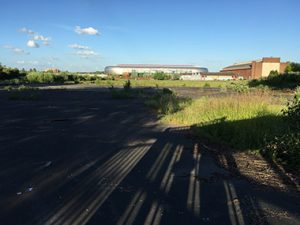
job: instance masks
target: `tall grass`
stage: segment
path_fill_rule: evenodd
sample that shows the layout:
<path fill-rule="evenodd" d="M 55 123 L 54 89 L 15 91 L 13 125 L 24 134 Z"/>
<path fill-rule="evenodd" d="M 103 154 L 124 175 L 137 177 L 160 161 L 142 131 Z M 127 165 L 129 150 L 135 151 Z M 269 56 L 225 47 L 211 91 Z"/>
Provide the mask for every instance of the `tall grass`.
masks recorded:
<path fill-rule="evenodd" d="M 190 126 L 193 133 L 201 139 L 209 140 L 214 143 L 224 144 L 231 147 L 235 150 L 242 151 L 253 151 L 262 153 L 266 157 L 271 158 L 280 163 L 287 169 L 294 169 L 300 171 L 300 89 L 297 90 L 293 101 L 287 104 L 287 99 L 276 97 L 269 91 L 262 91 L 241 93 L 219 97 L 205 97 L 186 104 L 180 102 L 178 97 L 172 95 L 153 99 L 160 108 L 164 114 L 162 121 L 169 124 L 182 125 L 186 125 Z M 178 107 L 174 111 L 174 97 L 182 107 Z"/>
<path fill-rule="evenodd" d="M 266 140 L 282 133 L 286 129 L 287 125 L 283 117 L 281 111 L 286 103 L 284 100 L 272 97 L 268 94 L 261 93 L 257 94 L 253 93 L 245 93 L 219 97 L 207 97 L 196 100 L 183 109 L 177 112 L 169 114 L 163 117 L 162 121 L 167 123 L 179 125 L 188 125 L 192 126 L 192 131 L 198 136 L 216 142 L 224 143 L 228 144 L 237 150 L 257 150 L 263 146 Z"/>
<path fill-rule="evenodd" d="M 234 121 L 244 119 L 249 119 L 254 118 L 260 116 L 271 115 L 275 115 L 280 114 L 282 107 L 285 103 L 285 101 L 281 99 L 275 99 L 269 96 L 269 94 L 262 94 L 256 95 L 252 93 L 246 93 L 244 94 L 239 94 L 221 97 L 204 97 L 200 99 L 193 101 L 191 105 L 176 113 L 167 115 L 163 119 L 163 121 L 168 123 L 175 124 L 189 125 L 198 124 L 204 124 L 213 123 L 221 119 L 228 121 Z"/>
<path fill-rule="evenodd" d="M 181 97 L 177 96 L 172 90 L 165 88 L 161 90 L 157 90 L 154 95 L 147 99 L 146 104 L 147 105 L 155 109 L 159 114 L 166 115 L 172 114 L 177 112 L 181 110 L 187 106 L 191 104 L 191 102 L 192 102 L 190 98 Z"/>

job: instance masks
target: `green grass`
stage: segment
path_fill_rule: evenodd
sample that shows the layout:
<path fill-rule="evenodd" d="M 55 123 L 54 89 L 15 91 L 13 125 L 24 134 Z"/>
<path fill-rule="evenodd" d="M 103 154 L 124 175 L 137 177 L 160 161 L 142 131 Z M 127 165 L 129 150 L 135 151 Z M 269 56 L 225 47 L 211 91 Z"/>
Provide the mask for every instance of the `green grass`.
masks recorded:
<path fill-rule="evenodd" d="M 285 100 L 278 98 L 271 97 L 270 93 L 259 92 L 259 94 L 253 93 L 246 93 L 220 97 L 204 97 L 194 101 L 174 113 L 168 113 L 168 109 L 162 118 L 161 121 L 168 124 L 192 126 L 192 130 L 198 137 L 207 139 L 214 142 L 225 143 L 231 146 L 236 150 L 257 150 L 261 148 L 267 139 L 271 139 L 275 136 L 284 133 L 287 125 L 282 115 L 282 110 L 286 104 Z"/>
<path fill-rule="evenodd" d="M 192 100 L 189 98 L 179 97 L 169 89 L 165 88 L 156 91 L 154 95 L 148 98 L 145 103 L 150 107 L 156 110 L 158 114 L 166 115 L 170 114 L 175 113 L 183 109 L 187 106 L 191 104 Z"/>
<path fill-rule="evenodd" d="M 266 90 L 247 91 L 237 92 L 234 94 L 215 97 L 204 97 L 194 101 L 181 98 L 173 93 L 164 93 L 160 90 L 145 103 L 158 111 L 161 115 L 162 122 L 179 126 L 191 126 L 192 133 L 200 139 L 228 146 L 237 151 L 248 151 L 262 154 L 266 158 L 276 161 L 281 164 L 284 168 L 293 170 L 300 171 L 300 94 L 300 88 L 297 88 L 295 93 L 294 100 L 287 105 L 288 100 L 282 97 L 276 96 L 274 91 Z"/>
<path fill-rule="evenodd" d="M 133 80 L 132 78 L 131 82 L 131 86 L 134 87 L 210 87 L 214 88 L 225 87 L 232 83 L 240 84 L 244 84 L 246 85 L 248 81 L 193 81 L 173 80 Z M 107 86 L 109 87 L 113 85 L 114 86 L 123 86 L 123 85 L 126 80 L 122 79 L 118 80 L 99 80 L 95 83 L 100 86 Z"/>
<path fill-rule="evenodd" d="M 256 95 L 253 93 L 247 93 L 245 94 L 236 94 L 228 96 L 220 97 L 204 97 L 193 101 L 191 105 L 185 108 L 181 111 L 173 114 L 166 115 L 163 119 L 163 121 L 168 123 L 175 124 L 190 125 L 202 123 L 208 123 L 217 120 L 221 118 L 226 118 L 227 121 L 231 121 L 243 119 L 249 119 L 254 117 L 266 115 L 271 114 L 280 114 L 283 106 L 286 102 L 282 99 L 275 99 L 269 96 L 269 94 Z"/>

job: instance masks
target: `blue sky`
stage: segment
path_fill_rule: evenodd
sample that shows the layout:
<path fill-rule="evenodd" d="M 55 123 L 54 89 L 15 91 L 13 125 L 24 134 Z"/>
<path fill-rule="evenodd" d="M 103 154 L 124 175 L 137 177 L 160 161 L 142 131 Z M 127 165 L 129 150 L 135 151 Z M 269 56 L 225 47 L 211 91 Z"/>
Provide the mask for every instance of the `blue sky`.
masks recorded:
<path fill-rule="evenodd" d="M 105 66 L 126 63 L 191 64 L 206 67 L 211 71 L 217 71 L 226 65 L 238 62 L 256 59 L 266 56 L 279 56 L 284 61 L 295 61 L 300 62 L 300 19 L 299 15 L 300 7 L 300 0 L 192 0 L 126 0 L 25 0 L 1 0 L 1 6 L 0 23 L 1 27 L 0 40 L 0 62 L 5 65 L 21 68 L 34 68 L 43 69 L 49 67 L 56 67 L 62 70 L 75 71 L 88 71 L 103 70 Z"/>

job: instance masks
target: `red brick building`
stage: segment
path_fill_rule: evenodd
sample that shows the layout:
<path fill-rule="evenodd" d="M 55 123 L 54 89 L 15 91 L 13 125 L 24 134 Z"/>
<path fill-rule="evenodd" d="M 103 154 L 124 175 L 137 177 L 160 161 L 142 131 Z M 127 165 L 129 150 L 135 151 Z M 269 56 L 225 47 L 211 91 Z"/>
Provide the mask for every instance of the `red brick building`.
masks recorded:
<path fill-rule="evenodd" d="M 230 72 L 236 75 L 237 76 L 241 76 L 245 79 L 258 79 L 263 78 L 269 76 L 269 75 L 272 70 L 275 71 L 279 71 L 277 72 L 282 73 L 286 70 L 285 69 L 288 64 L 288 62 L 280 62 L 280 58 L 269 57 L 265 57 L 260 60 L 234 64 L 230 66 L 226 67 L 221 70 L 221 72 Z"/>

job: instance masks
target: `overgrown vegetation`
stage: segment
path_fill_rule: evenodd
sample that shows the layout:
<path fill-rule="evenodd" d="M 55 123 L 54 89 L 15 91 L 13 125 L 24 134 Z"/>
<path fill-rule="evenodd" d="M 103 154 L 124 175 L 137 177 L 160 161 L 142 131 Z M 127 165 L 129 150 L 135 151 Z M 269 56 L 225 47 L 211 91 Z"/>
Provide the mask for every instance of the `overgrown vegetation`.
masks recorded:
<path fill-rule="evenodd" d="M 274 159 L 282 164 L 285 168 L 292 169 L 296 169 L 300 171 L 300 87 L 298 87 L 295 92 L 293 101 L 288 104 L 288 108 L 283 110 L 283 114 L 288 126 L 284 133 L 280 135 L 276 136 L 269 142 L 267 142 L 265 147 L 262 152 L 264 154 Z"/>
<path fill-rule="evenodd" d="M 249 81 L 249 86 L 252 87 L 256 87 L 261 85 L 266 86 L 277 89 L 293 89 L 300 85 L 300 72 L 290 72 L 292 73 L 287 73 L 279 75 L 272 75 L 268 77 L 265 79 L 257 80 L 253 80 Z"/>
<path fill-rule="evenodd" d="M 156 91 L 154 95 L 147 99 L 146 104 L 147 105 L 155 109 L 159 114 L 163 114 L 165 115 L 174 113 L 182 109 L 190 104 L 191 104 L 191 99 L 189 98 L 180 97 L 175 93 L 171 90 L 167 88 L 162 88 L 164 89 L 158 90 Z"/>
<path fill-rule="evenodd" d="M 31 84 L 35 83 L 36 84 L 52 84 L 56 83 L 60 84 L 69 83 L 83 83 L 87 82 L 91 83 L 95 83 L 98 81 L 105 80 L 106 78 L 102 76 L 98 76 L 98 72 L 94 73 L 79 73 L 61 72 L 57 73 L 49 72 L 37 71 L 36 69 L 32 69 L 25 71 L 24 69 L 20 70 L 16 68 L 12 68 L 0 65 L 0 81 L 9 84 L 16 85 L 29 83 Z"/>
<path fill-rule="evenodd" d="M 152 98 L 147 104 L 156 109 L 159 113 L 164 114 L 162 121 L 170 124 L 183 125 L 189 125 L 196 136 L 209 140 L 213 142 L 222 143 L 230 146 L 234 149 L 240 151 L 250 151 L 259 152 L 266 156 L 280 163 L 289 169 L 293 169 L 300 170 L 300 136 L 299 132 L 300 128 L 300 87 L 295 94 L 294 100 L 287 105 L 287 100 L 277 97 L 271 97 L 275 94 L 269 91 L 247 92 L 242 91 L 238 94 L 233 94 L 228 96 L 216 97 L 204 97 L 200 99 L 192 101 L 183 101 L 177 96 L 173 94 L 165 94 L 161 91 Z"/>
<path fill-rule="evenodd" d="M 12 68 L 4 66 L 3 67 L 0 63 L 0 81 L 7 80 L 17 79 L 21 79 L 26 75 L 26 71 L 24 70 L 20 71 L 20 70 L 16 68 Z"/>
<path fill-rule="evenodd" d="M 292 62 L 293 63 L 288 64 L 283 74 L 280 74 L 276 71 L 271 71 L 269 76 L 266 78 L 258 80 L 253 80 L 249 81 L 249 86 L 251 87 L 255 87 L 263 85 L 264 86 L 268 86 L 272 88 L 279 89 L 293 89 L 300 85 L 300 64 Z"/>

